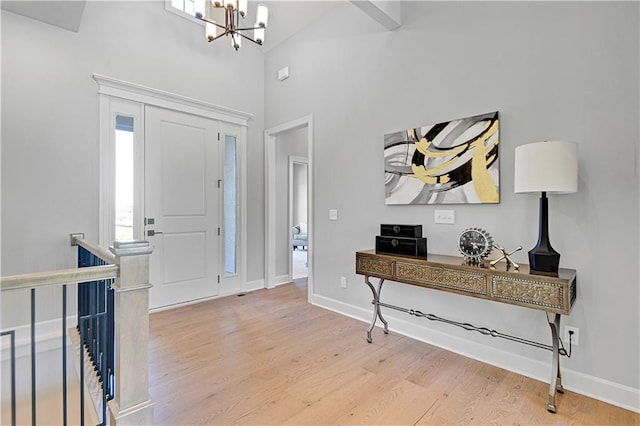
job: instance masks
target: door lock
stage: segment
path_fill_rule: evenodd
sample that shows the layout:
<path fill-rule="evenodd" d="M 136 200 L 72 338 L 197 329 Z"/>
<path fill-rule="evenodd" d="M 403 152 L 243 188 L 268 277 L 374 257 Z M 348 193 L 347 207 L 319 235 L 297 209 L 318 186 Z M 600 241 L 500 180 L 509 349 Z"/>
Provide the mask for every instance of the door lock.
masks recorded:
<path fill-rule="evenodd" d="M 149 218 L 145 217 L 144 220 L 144 224 L 145 226 L 149 225 L 153 225 L 155 223 L 155 219 L 153 218 Z"/>
<path fill-rule="evenodd" d="M 148 230 L 147 232 L 147 236 L 153 236 L 157 234 L 163 234 L 163 232 L 152 230 Z"/>

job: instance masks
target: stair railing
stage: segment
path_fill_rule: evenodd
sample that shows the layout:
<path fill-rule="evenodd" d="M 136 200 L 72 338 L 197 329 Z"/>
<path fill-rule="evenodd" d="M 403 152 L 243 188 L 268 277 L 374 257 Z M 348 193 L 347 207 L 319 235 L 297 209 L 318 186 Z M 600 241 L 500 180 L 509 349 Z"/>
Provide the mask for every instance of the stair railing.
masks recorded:
<path fill-rule="evenodd" d="M 120 424 L 153 424 L 153 404 L 148 393 L 148 291 L 151 286 L 148 281 L 149 256 L 152 250 L 148 242 L 115 242 L 108 251 L 84 240 L 84 234 L 71 234 L 71 245 L 78 246 L 78 268 L 18 275 L 0 278 L 0 288 L 2 292 L 23 289 L 30 289 L 31 421 L 32 425 L 37 425 L 36 358 L 36 289 L 48 286 L 60 287 L 62 292 L 62 419 L 61 423 L 66 425 L 68 421 L 67 380 L 67 334 L 75 345 L 79 359 L 80 393 L 80 421 L 84 426 L 85 418 L 84 407 L 85 389 L 89 389 L 92 402 L 101 419 L 99 424 L 116 426 Z M 17 425 L 16 406 L 15 330 L 2 330 L 0 336 L 9 336 L 11 353 L 11 425 Z M 78 283 L 77 327 L 67 330 L 67 286 Z M 20 424 L 27 423 L 21 419 Z"/>

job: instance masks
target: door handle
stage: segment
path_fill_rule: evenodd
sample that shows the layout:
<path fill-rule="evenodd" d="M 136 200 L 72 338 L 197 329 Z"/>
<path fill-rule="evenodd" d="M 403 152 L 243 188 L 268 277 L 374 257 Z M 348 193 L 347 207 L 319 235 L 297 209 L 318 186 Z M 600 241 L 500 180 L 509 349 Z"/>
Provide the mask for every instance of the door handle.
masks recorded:
<path fill-rule="evenodd" d="M 159 231 L 152 230 L 148 230 L 147 232 L 147 236 L 153 236 L 157 234 L 163 234 L 163 232 Z"/>

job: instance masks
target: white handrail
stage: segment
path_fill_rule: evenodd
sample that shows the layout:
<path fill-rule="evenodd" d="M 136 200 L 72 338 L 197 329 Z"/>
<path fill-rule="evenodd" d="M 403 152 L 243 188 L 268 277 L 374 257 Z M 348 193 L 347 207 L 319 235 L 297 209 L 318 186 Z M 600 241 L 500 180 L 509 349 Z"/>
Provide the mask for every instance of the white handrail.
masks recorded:
<path fill-rule="evenodd" d="M 89 251 L 103 260 L 110 264 L 116 264 L 116 257 L 109 251 L 95 244 L 89 242 L 85 240 L 74 235 L 72 235 L 72 245 L 78 245 L 83 247 Z"/>
<path fill-rule="evenodd" d="M 35 288 L 54 285 L 77 283 L 117 277 L 119 268 L 116 264 L 99 266 L 50 271 L 24 274 L 4 277 L 0 277 L 0 291 L 14 290 L 22 288 Z"/>

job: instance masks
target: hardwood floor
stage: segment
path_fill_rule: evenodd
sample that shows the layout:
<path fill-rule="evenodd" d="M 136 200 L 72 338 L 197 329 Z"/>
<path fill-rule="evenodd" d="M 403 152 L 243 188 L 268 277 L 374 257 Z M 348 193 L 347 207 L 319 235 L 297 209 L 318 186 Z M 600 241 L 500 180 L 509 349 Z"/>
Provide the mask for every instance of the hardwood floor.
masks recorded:
<path fill-rule="evenodd" d="M 152 314 L 150 318 L 150 393 L 155 402 L 154 425 L 215 424 L 387 424 L 410 425 L 473 424 L 617 424 L 640 425 L 640 415 L 568 391 L 557 397 L 558 413 L 554 415 L 546 411 L 548 385 L 396 334 L 384 335 L 377 329 L 372 345 L 365 342 L 367 324 L 308 304 L 306 285 L 304 281 L 240 296 L 233 296 Z"/>

